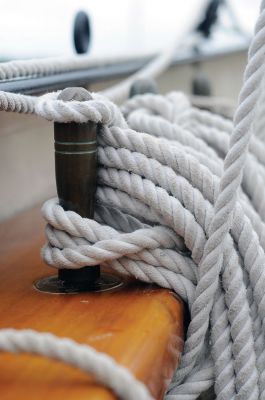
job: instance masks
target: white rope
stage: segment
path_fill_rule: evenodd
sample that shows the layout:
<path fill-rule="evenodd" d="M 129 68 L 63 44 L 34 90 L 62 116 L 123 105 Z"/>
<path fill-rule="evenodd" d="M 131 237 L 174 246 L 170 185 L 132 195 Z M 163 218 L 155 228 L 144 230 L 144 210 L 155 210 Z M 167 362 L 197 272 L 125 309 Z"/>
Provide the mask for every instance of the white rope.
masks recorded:
<path fill-rule="evenodd" d="M 133 61 L 141 60 L 144 57 L 137 55 L 132 56 L 128 54 L 126 57 L 115 57 L 111 56 L 99 57 L 98 58 L 87 55 L 82 55 L 67 57 L 52 57 L 40 58 L 25 60 L 16 60 L 0 63 L 0 81 L 4 81 L 22 78 L 40 77 L 79 70 L 85 70 L 89 68 L 93 68 Z M 150 57 L 154 56 L 152 53 Z"/>
<path fill-rule="evenodd" d="M 132 274 L 139 279 L 173 289 L 184 299 L 192 310 L 196 300 L 196 288 L 200 279 L 200 266 L 214 214 L 213 204 L 216 200 L 222 172 L 222 159 L 228 151 L 228 137 L 231 131 L 231 122 L 213 114 L 192 108 L 184 95 L 173 93 L 165 97 L 157 95 L 136 96 L 124 105 L 123 111 L 129 125 L 136 130 L 125 127 L 125 120 L 119 127 L 111 123 L 103 128 L 99 140 L 99 187 L 97 193 L 98 204 L 95 221 L 84 219 L 72 212 L 66 212 L 53 200 L 46 203 L 43 208 L 43 214 L 49 224 L 46 231 L 49 243 L 43 250 L 43 257 L 48 264 L 60 268 L 76 268 L 86 265 L 106 264 L 122 273 Z M 256 398 L 264 386 L 264 339 L 261 325 L 262 321 L 257 309 L 259 305 L 255 301 L 250 273 L 257 251 L 264 259 L 264 223 L 251 201 L 249 188 L 249 170 L 254 172 L 264 184 L 264 162 L 258 160 L 256 148 L 264 149 L 264 145 L 254 138 L 247 159 L 248 169 L 244 176 L 246 189 L 242 186 L 235 208 L 234 221 L 231 226 L 231 233 L 225 237 L 222 253 L 224 258 L 222 277 L 215 292 L 215 301 L 212 307 L 210 337 L 214 366 L 209 358 L 205 359 L 205 354 L 210 354 L 207 342 L 202 339 L 198 342 L 200 330 L 196 331 L 197 336 L 194 340 L 201 347 L 191 368 L 186 355 L 196 347 L 187 340 L 181 368 L 177 370 L 169 394 L 177 399 L 185 398 L 194 399 L 212 384 L 215 375 L 215 388 L 218 398 L 230 399 L 236 396 L 239 387 L 238 380 L 244 386 L 245 398 Z M 202 381 L 191 386 L 191 382 L 198 382 L 200 373 Z M 123 119 L 117 115 L 111 121 Z M 214 136 L 210 141 L 212 126 Z M 141 126 L 146 133 L 139 133 Z M 212 301 L 209 295 L 205 302 Z M 191 252 L 191 259 L 185 247 Z M 265 273 L 259 269 L 259 276 Z M 260 374 L 260 384 L 256 384 Z M 221 139 L 215 141 L 217 134 Z"/>
<path fill-rule="evenodd" d="M 87 57 L 82 58 L 81 56 L 70 59 L 54 59 L 13 61 L 0 64 L 0 81 L 9 79 L 25 77 L 35 77 L 48 75 L 68 71 L 73 71 L 77 68 L 85 69 L 91 64 Z M 113 101 L 119 103 L 125 100 L 128 96 L 131 85 L 136 79 L 154 78 L 163 73 L 169 66 L 174 56 L 177 47 L 193 27 L 194 21 L 192 20 L 187 24 L 187 28 L 168 47 L 157 56 L 146 64 L 144 67 L 128 78 L 113 86 L 102 91 L 101 94 Z M 35 112 L 32 108 L 33 96 L 20 95 L 18 104 L 13 104 L 18 95 L 14 95 L 10 93 L 0 91 L 0 107 L 2 110 L 15 112 L 30 113 Z"/>
<path fill-rule="evenodd" d="M 265 188 L 265 144 L 252 134 L 260 125 L 255 119 L 256 103 L 263 104 L 260 91 L 265 59 L 265 1 L 262 1 L 260 16 L 256 24 L 255 37 L 250 48 L 248 63 L 233 126 L 231 122 L 215 114 L 192 107 L 186 97 L 178 92 L 166 96 L 150 95 L 137 96 L 125 103 L 121 110 L 99 95 L 93 95 L 94 100 L 80 103 L 75 101 L 65 103 L 57 99 L 57 93 L 48 94 L 39 99 L 0 93 L 0 108 L 7 110 L 35 113 L 49 120 L 83 122 L 88 120 L 103 124 L 99 138 L 99 160 L 96 221 L 83 218 L 73 212 L 66 212 L 52 199 L 43 206 L 43 214 L 48 223 L 46 231 L 48 242 L 42 252 L 44 260 L 51 266 L 59 268 L 76 268 L 101 264 L 110 266 L 121 273 L 132 275 L 143 281 L 156 283 L 162 287 L 171 288 L 185 300 L 190 310 L 191 318 L 181 362 L 169 387 L 168 398 L 192 400 L 214 383 L 217 400 L 232 399 L 248 400 L 265 399 Z M 118 378 L 121 371 L 116 364 L 109 373 L 109 358 L 96 355 L 94 370 L 89 355 L 84 364 L 77 344 L 71 343 L 69 353 L 64 349 L 63 342 L 49 338 L 52 351 L 43 346 L 43 334 L 22 332 L 0 331 L 0 349 L 12 351 L 32 351 L 49 357 L 53 354 L 64 361 L 94 373 L 99 380 L 104 382 L 123 398 L 145 399 L 151 397 L 140 383 L 127 384 L 131 377 L 124 381 Z M 102 361 L 99 372 L 98 356 Z M 257 115 L 262 115 L 259 105 Z M 115 385 L 110 385 L 113 378 Z"/>
<path fill-rule="evenodd" d="M 85 372 L 90 373 L 96 376 L 98 381 L 110 388 L 122 399 L 127 400 L 134 400 L 138 398 L 148 400 L 152 400 L 152 398 L 143 384 L 135 379 L 127 369 L 119 365 L 110 357 L 104 354 L 98 352 L 94 349 L 86 345 L 81 345 L 70 339 L 66 338 L 59 338 L 49 333 L 37 333 L 31 330 L 0 329 L 0 348 L 5 351 L 16 353 L 26 352 L 33 353 L 61 361 L 71 365 L 77 367 Z M 115 374 L 112 373 L 115 369 Z"/>
<path fill-rule="evenodd" d="M 113 86 L 102 91 L 102 95 L 117 103 L 124 101 L 128 96 L 131 85 L 136 79 L 155 78 L 168 68 L 174 57 L 177 48 L 183 41 L 183 40 L 196 24 L 192 18 L 186 24 L 186 29 L 182 31 L 180 35 L 157 56 L 150 61 L 142 68 L 128 78 Z M 83 58 L 79 56 L 71 59 L 62 59 L 18 61 L 14 61 L 0 64 L 0 81 L 3 80 L 21 77 L 35 77 L 49 75 L 67 71 L 74 71 L 76 68 L 85 69 L 89 67 L 91 63 L 87 57 Z M 6 111 L 14 111 L 11 109 L 6 109 Z M 29 96 L 25 96 L 26 100 Z M 197 14 L 200 16 L 201 12 Z"/>

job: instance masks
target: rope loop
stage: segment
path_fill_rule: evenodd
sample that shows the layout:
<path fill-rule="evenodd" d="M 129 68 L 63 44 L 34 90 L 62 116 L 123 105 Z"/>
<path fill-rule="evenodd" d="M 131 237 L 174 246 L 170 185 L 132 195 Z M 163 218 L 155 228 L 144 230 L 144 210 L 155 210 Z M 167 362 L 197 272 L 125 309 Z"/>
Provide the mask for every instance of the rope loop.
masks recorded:
<path fill-rule="evenodd" d="M 72 122 L 83 123 L 89 121 L 102 124 L 107 126 L 118 125 L 122 127 L 126 127 L 126 123 L 119 109 L 111 102 L 96 93 L 92 93 L 93 99 L 88 101 L 76 101 L 74 100 L 67 102 L 57 99 L 60 92 L 52 92 L 54 93 L 49 93 L 38 98 L 35 105 L 35 113 L 48 120 L 58 122 L 65 122 L 63 123 Z"/>
<path fill-rule="evenodd" d="M 106 264 L 120 273 L 133 275 L 138 279 L 172 289 L 186 301 L 192 315 L 181 363 L 169 388 L 168 398 L 181 399 L 184 394 L 189 399 L 194 399 L 215 381 L 215 391 L 219 399 L 231 399 L 241 392 L 243 399 L 261 399 L 264 393 L 265 381 L 265 339 L 264 334 L 265 300 L 263 287 L 265 287 L 264 252 L 265 215 L 259 199 L 264 199 L 265 161 L 260 154 L 265 150 L 264 145 L 258 138 L 252 138 L 250 149 L 246 156 L 246 167 L 234 204 L 227 206 L 232 200 L 237 189 L 230 190 L 231 178 L 224 181 L 226 162 L 230 155 L 229 140 L 233 143 L 232 122 L 222 117 L 193 107 L 182 93 L 175 92 L 164 96 L 152 94 L 136 96 L 121 106 L 126 123 L 119 125 L 116 120 L 109 124 L 104 124 L 99 137 L 97 206 L 94 221 L 80 217 L 72 212 L 65 212 L 54 199 L 43 206 L 43 215 L 48 223 L 46 231 L 48 242 L 42 252 L 44 260 L 50 265 L 57 268 L 79 268 L 85 265 Z M 238 165 L 237 158 L 233 155 L 235 162 L 233 167 L 234 185 L 239 183 L 237 176 Z M 216 209 L 223 195 L 220 218 Z M 228 182 L 228 187 L 222 195 L 222 182 Z M 235 153 L 241 159 L 242 145 Z"/>
<path fill-rule="evenodd" d="M 54 199 L 45 203 L 42 212 L 48 224 L 46 230 L 48 243 L 42 250 L 43 259 L 50 265 L 57 268 L 79 268 L 85 265 L 108 265 L 118 272 L 174 290 L 187 304 L 191 317 L 180 365 L 171 382 L 166 398 L 194 400 L 213 384 L 218 400 L 260 400 L 265 398 L 265 152 L 265 143 L 260 140 L 263 114 L 265 53 L 265 0 L 263 0 L 249 56 L 234 122 L 210 112 L 193 107 L 183 93 L 174 92 L 164 96 L 153 94 L 137 96 L 129 100 L 120 108 L 101 96 L 94 93 L 91 101 L 58 101 L 58 91 L 37 98 L 0 92 L 0 106 L 3 110 L 37 114 L 51 121 L 80 123 L 91 121 L 102 125 L 99 135 L 97 204 L 94 221 L 63 210 Z M 60 359 L 95 374 L 98 379 L 105 382 L 123 399 L 150 400 L 151 396 L 144 386 L 106 356 L 94 356 L 90 349 L 64 339 L 60 340 L 48 335 L 25 331 L 1 330 L 0 335 L 0 349 L 11 351 L 29 351 Z M 160 67 L 167 64 L 172 48 L 155 67 L 147 68 L 144 73 L 151 72 L 154 76 Z M 127 93 L 128 82 L 109 91 L 114 98 Z"/>

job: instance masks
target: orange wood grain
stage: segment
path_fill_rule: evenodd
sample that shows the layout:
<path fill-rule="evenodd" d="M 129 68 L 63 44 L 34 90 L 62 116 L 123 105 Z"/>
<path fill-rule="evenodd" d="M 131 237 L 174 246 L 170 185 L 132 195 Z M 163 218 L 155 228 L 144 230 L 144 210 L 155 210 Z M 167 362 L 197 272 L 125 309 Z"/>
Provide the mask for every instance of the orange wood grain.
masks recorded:
<path fill-rule="evenodd" d="M 0 225 L 0 327 L 28 328 L 51 332 L 61 337 L 70 337 L 78 342 L 87 344 L 114 357 L 119 363 L 125 365 L 136 377 L 144 382 L 156 399 L 161 399 L 168 383 L 178 362 L 183 343 L 183 304 L 171 291 L 134 281 L 128 281 L 121 289 L 102 293 L 86 293 L 71 295 L 59 295 L 40 293 L 34 288 L 33 283 L 42 276 L 55 273 L 40 260 L 40 247 L 45 241 L 43 232 L 44 224 L 41 220 L 39 209 L 35 209 Z M 116 398 L 109 390 L 97 384 L 93 378 L 78 370 L 58 362 L 32 355 L 15 355 L 2 353 L 0 357 L 0 400 L 45 400 L 82 400 L 86 399 L 111 400 Z"/>

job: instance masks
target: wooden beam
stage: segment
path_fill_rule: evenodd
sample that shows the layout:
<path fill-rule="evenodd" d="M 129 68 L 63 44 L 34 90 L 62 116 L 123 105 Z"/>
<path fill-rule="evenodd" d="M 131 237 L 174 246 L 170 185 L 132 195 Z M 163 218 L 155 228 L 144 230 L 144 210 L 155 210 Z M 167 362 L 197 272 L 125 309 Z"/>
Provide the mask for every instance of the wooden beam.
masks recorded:
<path fill-rule="evenodd" d="M 132 280 L 126 281 L 123 287 L 114 291 L 98 293 L 63 294 L 57 295 L 42 293 L 34 289 L 34 282 L 44 275 L 55 274 L 53 270 L 44 265 L 40 258 L 40 248 L 44 241 L 44 225 L 38 208 L 22 214 L 15 218 L 0 225 L 0 274 L 0 328 L 29 328 L 44 332 L 51 332 L 61 337 L 69 337 L 81 343 L 85 343 L 112 356 L 121 364 L 127 367 L 135 376 L 146 384 L 155 399 L 162 399 L 169 381 L 179 361 L 179 356 L 183 346 L 183 303 L 171 291 Z M 96 383 L 93 377 L 58 362 L 31 355 L 14 355 L 5 353 L 0 356 L 0 386 L 1 400 L 27 400 L 44 399 L 85 400 L 89 399 L 112 400 L 117 398 L 109 390 Z"/>

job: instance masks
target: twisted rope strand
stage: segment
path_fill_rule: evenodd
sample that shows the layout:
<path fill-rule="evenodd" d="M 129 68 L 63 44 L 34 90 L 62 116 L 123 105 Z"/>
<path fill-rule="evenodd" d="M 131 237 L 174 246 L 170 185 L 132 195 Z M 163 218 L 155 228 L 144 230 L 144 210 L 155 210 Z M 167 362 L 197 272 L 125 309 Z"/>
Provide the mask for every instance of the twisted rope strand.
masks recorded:
<path fill-rule="evenodd" d="M 81 103 L 74 101 L 65 103 L 57 99 L 58 93 L 53 93 L 37 98 L 0 93 L 0 107 L 5 110 L 37 114 L 49 120 L 102 123 L 102 128 L 98 140 L 98 183 L 95 222 L 71 212 L 65 212 L 54 199 L 45 203 L 42 214 L 48 223 L 46 230 L 48 244 L 42 249 L 42 256 L 49 265 L 58 268 L 79 268 L 85 265 L 107 265 L 125 275 L 133 275 L 138 279 L 172 289 L 186 301 L 191 317 L 181 363 L 172 380 L 166 398 L 193 400 L 214 383 L 217 400 L 248 400 L 265 399 L 265 191 L 265 166 L 264 145 L 259 138 L 263 122 L 255 120 L 257 103 L 257 116 L 261 119 L 263 94 L 261 88 L 265 57 L 265 0 L 255 29 L 255 36 L 249 51 L 249 59 L 233 125 L 230 120 L 193 107 L 182 93 L 170 93 L 165 96 L 148 94 L 131 98 L 120 109 L 100 95 L 93 94 L 93 100 Z M 144 386 L 106 356 L 100 356 L 84 346 L 35 332 L 2 330 L 0 334 L 0 349 L 11 351 L 29 351 L 57 358 L 93 373 L 123 398 L 144 400 L 152 398 Z M 253 137 L 253 131 L 258 132 L 259 137 Z"/>
<path fill-rule="evenodd" d="M 137 398 L 148 400 L 152 400 L 152 398 L 143 384 L 134 378 L 127 369 L 117 364 L 111 357 L 97 351 L 86 345 L 82 345 L 68 338 L 59 338 L 49 333 L 37 333 L 31 330 L 0 329 L 0 346 L 1 350 L 7 351 L 15 353 L 20 352 L 25 352 L 34 353 L 62 361 L 65 363 L 75 366 L 86 372 L 91 373 L 98 378 L 97 380 L 112 389 L 121 399 L 128 400 L 134 400 Z M 115 374 L 112 373 L 115 369 Z"/>
<path fill-rule="evenodd" d="M 200 264 L 214 214 L 213 205 L 216 200 L 221 173 L 221 158 L 211 151 L 209 142 L 203 140 L 200 151 L 184 152 L 192 142 L 193 131 L 188 143 L 169 147 L 168 141 L 160 138 L 158 127 L 155 138 L 130 129 L 109 125 L 104 128 L 99 139 L 99 161 L 102 166 L 99 170 L 99 178 L 98 201 L 120 208 L 119 218 L 126 219 L 124 211 L 135 216 L 139 222 L 136 230 L 132 227 L 135 237 L 141 233 L 141 217 L 145 222 L 145 238 L 152 234 L 152 225 L 157 221 L 177 233 L 177 237 L 182 236 L 196 263 Z M 221 399 L 237 398 L 258 398 L 264 392 L 264 336 L 262 332 L 263 321 L 260 304 L 264 296 L 260 297 L 261 291 L 256 289 L 257 275 L 263 280 L 265 275 L 260 266 L 264 261 L 264 250 L 248 217 L 254 215 L 261 236 L 265 229 L 241 187 L 235 209 L 235 217 L 231 227 L 231 237 L 226 235 L 223 252 L 224 264 L 222 271 L 222 284 L 218 284 L 219 289 L 210 294 L 216 298 L 212 308 L 211 327 L 211 342 L 216 382 L 215 387 L 217 397 Z M 105 228 L 112 239 L 104 242 L 104 235 L 99 239 L 98 234 L 92 238 L 87 236 L 88 223 L 92 225 L 94 236 L 97 230 L 94 222 L 79 220 L 74 213 L 66 213 L 61 209 L 58 216 L 49 217 L 46 212 L 45 217 L 54 227 L 48 235 L 51 245 L 58 248 L 45 248 L 44 257 L 50 256 L 49 263 L 60 267 L 67 262 L 96 265 L 100 260 L 122 273 L 131 274 L 142 280 L 155 282 L 164 287 L 171 287 L 186 300 L 191 310 L 194 305 L 195 297 L 194 285 L 200 277 L 200 270 L 194 274 L 194 266 L 186 262 L 187 258 L 175 252 L 176 266 L 170 272 L 170 261 L 166 264 L 157 254 L 158 249 L 131 248 L 132 253 L 128 254 L 128 243 L 122 239 L 124 234 L 109 230 L 109 225 L 113 224 L 113 219 L 106 214 L 101 218 L 102 207 L 99 216 L 108 227 L 101 225 L 102 233 Z M 203 325 L 201 330 L 196 328 L 192 343 L 186 342 L 186 347 L 190 352 L 190 360 L 194 359 L 199 346 L 201 354 L 195 361 L 192 367 L 188 367 L 182 376 L 183 366 L 177 371 L 169 392 L 171 396 L 183 395 L 184 387 L 188 391 L 188 382 L 196 371 L 210 360 L 203 361 L 203 354 L 208 341 L 201 340 L 202 334 L 209 325 Z M 195 159 L 201 152 L 209 152 L 213 161 L 209 168 Z M 100 240 L 95 247 L 103 254 L 95 253 L 96 259 L 83 259 L 84 252 L 91 252 L 96 240 Z M 157 117 L 158 108 L 152 105 L 147 114 L 153 128 Z M 163 112 L 171 121 L 172 97 L 166 111 L 166 102 L 163 103 Z M 169 125 L 162 125 L 163 136 L 173 129 L 169 120 Z M 117 246 L 114 239 L 116 235 L 120 235 L 119 254 L 115 253 Z M 59 207 L 53 201 L 49 208 L 53 213 Z M 177 143 L 179 128 L 170 139 Z M 187 394 L 188 398 L 195 398 L 199 393 L 199 384 L 197 393 Z M 250 168 L 262 168 L 258 160 Z M 202 292 L 201 303 L 210 299 Z M 179 109 L 180 114 L 187 111 L 187 104 Z M 230 124 L 224 120 L 220 125 L 222 129 Z M 139 202 L 138 210 L 135 215 L 134 202 Z M 220 154 L 224 157 L 227 151 L 227 145 Z M 247 284 L 251 285 L 246 296 L 245 288 Z M 212 168 L 218 171 L 218 176 L 212 174 Z M 127 111 L 127 122 L 132 121 Z M 141 211 L 140 203 L 148 212 Z M 62 235 L 62 228 L 67 233 L 67 237 Z M 89 242 L 78 242 L 81 237 Z M 169 252 L 174 250 L 164 248 L 163 252 Z M 153 103 L 162 102 L 158 97 Z M 188 284 L 191 276 L 193 285 Z M 147 130 L 152 131 L 147 122 Z M 246 270 L 242 270 L 242 265 L 246 265 Z M 248 174 L 245 181 L 248 185 Z M 64 221 L 66 216 L 71 219 Z M 75 249 L 74 255 L 70 250 Z M 263 173 L 260 179 L 264 179 Z"/>

